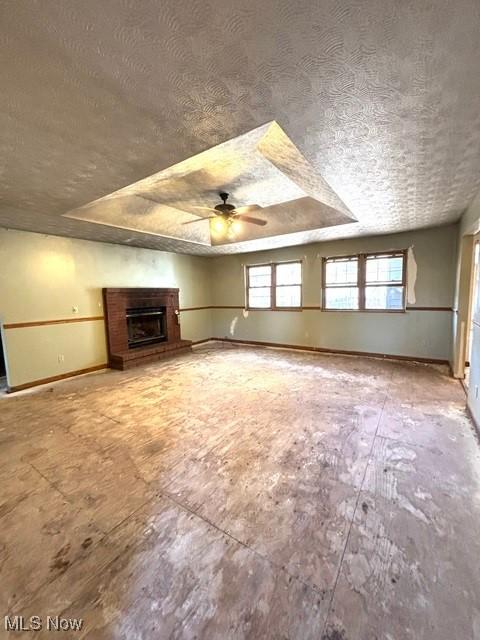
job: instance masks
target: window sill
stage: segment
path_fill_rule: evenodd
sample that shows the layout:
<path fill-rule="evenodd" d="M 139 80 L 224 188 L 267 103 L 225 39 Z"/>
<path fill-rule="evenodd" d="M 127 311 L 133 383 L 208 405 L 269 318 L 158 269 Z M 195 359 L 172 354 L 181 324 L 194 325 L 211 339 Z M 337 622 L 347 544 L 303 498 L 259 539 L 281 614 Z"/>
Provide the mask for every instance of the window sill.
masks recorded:
<path fill-rule="evenodd" d="M 295 312 L 299 312 L 303 311 L 303 307 L 267 307 L 269 308 L 261 307 L 258 308 L 254 307 L 245 307 L 245 310 L 250 311 L 280 311 Z"/>
<path fill-rule="evenodd" d="M 325 312 L 350 313 L 376 313 L 399 314 L 403 314 L 407 312 L 407 309 L 397 309 L 393 310 L 383 309 L 339 309 L 321 308 L 321 311 Z"/>
<path fill-rule="evenodd" d="M 299 312 L 311 310 L 332 313 L 376 313 L 399 314 L 404 314 L 411 310 L 412 308 L 394 310 L 380 309 L 333 309 L 314 306 L 305 306 L 303 307 L 243 307 L 247 311 L 264 311 L 287 312 Z"/>

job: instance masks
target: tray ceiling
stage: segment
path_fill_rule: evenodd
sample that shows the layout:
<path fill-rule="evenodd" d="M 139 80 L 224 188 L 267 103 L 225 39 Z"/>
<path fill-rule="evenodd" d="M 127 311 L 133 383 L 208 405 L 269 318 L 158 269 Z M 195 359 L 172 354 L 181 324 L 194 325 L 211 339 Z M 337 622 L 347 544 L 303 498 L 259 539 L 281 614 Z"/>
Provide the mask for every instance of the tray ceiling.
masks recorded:
<path fill-rule="evenodd" d="M 312 230 L 356 222 L 346 207 L 306 160 L 277 123 L 273 122 L 212 148 L 114 193 L 67 213 L 67 217 L 199 244 L 204 246 L 223 245 L 234 241 L 224 233 L 211 234 L 208 217 L 212 214 L 212 207 L 220 202 L 219 192 L 229 190 L 231 203 L 238 207 L 253 205 L 262 207 L 254 213 L 267 224 L 259 227 L 244 221 L 237 223 L 236 241 L 248 241 L 296 232 Z"/>
<path fill-rule="evenodd" d="M 0 69 L 0 164 L 0 226 L 205 255 L 261 249 L 349 236 L 395 232 L 456 221 L 480 188 L 480 38 L 480 6 L 477 0 L 414 2 L 399 0 L 351 0 L 236 2 L 229 0 L 203 1 L 70 0 L 20 0 L 0 5 L 3 59 Z M 322 183 L 323 205 L 358 221 L 353 223 L 298 230 L 310 218 L 313 195 L 300 186 L 298 209 L 283 201 L 265 205 L 272 220 L 269 230 L 276 235 L 215 247 L 186 238 L 164 237 L 66 217 L 70 213 L 147 178 L 221 145 L 276 122 L 306 163 L 289 179 L 296 187 L 308 173 Z M 235 204 L 257 202 L 263 192 L 253 170 L 252 181 L 236 182 Z M 269 156 L 267 143 L 261 155 L 283 176 L 287 168 L 278 152 Z M 205 167 L 189 179 L 205 185 Z M 178 175 L 172 176 L 192 195 L 195 189 Z M 291 220 L 291 234 L 277 229 Z M 129 208 L 138 198 L 126 192 Z M 203 191 L 218 190 L 213 182 Z"/>

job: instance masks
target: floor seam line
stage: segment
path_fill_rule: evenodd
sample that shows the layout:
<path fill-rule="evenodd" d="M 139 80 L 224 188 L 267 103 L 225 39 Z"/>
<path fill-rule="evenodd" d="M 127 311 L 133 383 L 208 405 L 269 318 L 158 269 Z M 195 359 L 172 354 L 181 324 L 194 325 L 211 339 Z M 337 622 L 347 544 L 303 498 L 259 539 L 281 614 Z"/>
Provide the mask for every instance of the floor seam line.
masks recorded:
<path fill-rule="evenodd" d="M 104 532 L 103 531 L 104 535 L 101 539 L 101 541 L 112 534 L 115 530 L 121 526 L 131 518 L 139 511 L 144 508 L 147 504 L 154 501 L 157 496 L 153 495 L 140 505 L 136 508 L 128 515 L 124 518 L 118 522 L 110 529 Z"/>
<path fill-rule="evenodd" d="M 330 602 L 326 614 L 321 639 L 325 636 L 328 621 L 332 608 L 334 598 L 339 578 L 342 570 L 344 558 L 345 556 L 358 507 L 366 476 L 369 464 L 371 460 L 374 447 L 384 410 L 388 397 L 388 393 L 386 393 L 383 401 L 374 436 L 372 439 L 372 444 L 368 456 L 367 461 L 361 483 L 360 484 L 351 519 L 342 554 L 340 560 L 337 573 L 331 594 Z"/>
<path fill-rule="evenodd" d="M 43 474 L 32 462 L 28 462 L 29 465 L 33 468 L 35 472 L 41 476 L 48 484 L 48 485 L 62 496 L 69 504 L 73 504 L 68 496 L 61 491 L 53 482 L 48 479 L 48 477 Z"/>
<path fill-rule="evenodd" d="M 255 549 L 246 544 L 211 521 L 198 513 L 186 505 L 178 501 L 169 494 L 164 491 L 163 495 L 177 506 L 198 518 L 224 535 L 254 554 L 255 555 L 265 561 L 275 569 L 284 573 L 292 579 L 297 581 L 318 595 L 323 596 L 322 590 L 296 576 L 293 575 L 282 566 L 277 564 L 267 556 L 265 556 Z"/>
<path fill-rule="evenodd" d="M 116 424 L 124 426 L 123 425 L 124 423 L 101 412 L 98 412 L 98 415 L 102 417 L 115 423 Z"/>

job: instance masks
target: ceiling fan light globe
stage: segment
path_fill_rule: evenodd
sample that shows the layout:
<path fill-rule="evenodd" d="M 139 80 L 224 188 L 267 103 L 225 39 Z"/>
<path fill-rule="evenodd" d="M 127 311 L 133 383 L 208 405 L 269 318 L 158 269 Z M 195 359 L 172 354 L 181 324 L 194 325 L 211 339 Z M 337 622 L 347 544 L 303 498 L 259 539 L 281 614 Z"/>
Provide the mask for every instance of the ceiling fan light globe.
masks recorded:
<path fill-rule="evenodd" d="M 212 227 L 212 229 L 215 233 L 217 235 L 222 235 L 226 230 L 226 225 L 225 221 L 221 216 L 217 216 L 217 217 L 213 219 L 211 223 Z"/>
<path fill-rule="evenodd" d="M 231 223 L 230 228 L 231 234 L 234 235 L 238 234 L 241 231 L 242 227 L 242 223 L 238 220 L 233 219 Z"/>

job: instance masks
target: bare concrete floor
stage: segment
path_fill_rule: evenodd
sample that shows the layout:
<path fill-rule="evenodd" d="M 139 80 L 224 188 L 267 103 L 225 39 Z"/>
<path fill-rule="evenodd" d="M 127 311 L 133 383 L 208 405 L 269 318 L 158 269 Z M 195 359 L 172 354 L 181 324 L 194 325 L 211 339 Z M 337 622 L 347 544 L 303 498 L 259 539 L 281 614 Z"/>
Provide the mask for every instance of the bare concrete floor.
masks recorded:
<path fill-rule="evenodd" d="M 480 449 L 464 408 L 464 391 L 442 368 L 396 362 L 261 349 L 206 346 L 178 359 L 127 372 L 108 372 L 61 383 L 48 391 L 0 400 L 0 624 L 4 614 L 83 618 L 82 631 L 52 634 L 56 637 L 100 639 L 185 639 L 472 640 L 480 637 Z M 53 637 L 43 630 L 30 637 Z"/>

